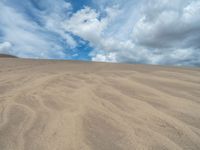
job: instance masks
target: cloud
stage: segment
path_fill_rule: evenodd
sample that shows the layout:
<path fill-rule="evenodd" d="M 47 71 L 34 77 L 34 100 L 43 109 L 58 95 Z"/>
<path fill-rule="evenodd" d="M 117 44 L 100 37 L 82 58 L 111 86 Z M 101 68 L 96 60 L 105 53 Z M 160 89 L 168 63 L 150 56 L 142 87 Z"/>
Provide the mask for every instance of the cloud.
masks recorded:
<path fill-rule="evenodd" d="M 188 47 L 192 46 L 190 42 L 190 39 L 199 39 L 200 37 L 196 32 L 199 32 L 200 26 L 200 2 L 198 1 L 193 1 L 188 4 L 183 5 L 181 8 L 170 4 L 170 1 L 167 1 L 163 2 L 163 1 L 158 4 L 155 5 L 157 6 L 148 5 L 144 7 L 144 11 L 141 18 L 134 27 L 133 36 L 138 43 L 145 46 L 156 48 L 166 48 L 174 46 L 183 47 Z M 181 7 L 181 4 L 177 5 Z"/>
<path fill-rule="evenodd" d="M 93 0 L 88 3 L 85 0 L 84 6 L 75 6 L 80 10 L 74 10 L 74 3 L 82 5 L 81 1 L 71 3 L 66 0 L 56 0 L 58 1 L 46 0 L 41 1 L 33 0 L 4 0 L 0 2 L 0 42 L 2 46 L 10 43 L 10 48 L 2 48 L 2 51 L 23 57 L 68 59 L 76 57 L 83 59 L 90 59 L 94 61 L 120 62 L 133 63 L 159 64 L 195 66 L 200 66 L 200 2 L 197 0 L 174 0 L 173 3 L 169 0 L 133 0 L 129 1 L 123 0 L 98 0 L 100 1 Z"/>
<path fill-rule="evenodd" d="M 116 15 L 120 13 L 115 7 L 111 8 L 106 8 L 106 16 L 102 18 L 100 13 L 99 13 L 95 10 L 91 8 L 87 7 L 86 7 L 73 14 L 69 20 L 65 21 L 63 25 L 66 31 L 78 36 L 85 40 L 85 41 L 89 41 L 91 46 L 94 47 L 94 51 L 91 53 L 100 52 L 100 50 L 105 50 L 104 52 L 107 53 L 106 51 L 109 50 L 109 51 L 113 51 L 128 47 L 132 47 L 132 43 L 129 41 L 122 41 L 114 37 L 109 35 L 110 34 L 107 30 L 112 23 L 115 19 Z M 102 57 L 102 54 L 97 54 L 97 56 L 99 59 L 101 55 Z M 104 58 L 109 58 L 109 60 L 111 60 L 109 56 L 104 56 Z M 101 59 L 105 61 L 107 60 L 105 59 Z M 109 54 L 109 55 L 113 55 L 114 53 L 113 54 Z M 113 58 L 112 61 L 114 60 Z"/>
<path fill-rule="evenodd" d="M 200 66 L 200 43 L 199 45 L 200 37 L 200 2 L 196 0 L 186 0 L 188 1 L 175 0 L 172 5 L 171 0 L 141 0 L 140 2 L 136 1 L 114 0 L 108 2 L 103 0 L 101 0 L 97 2 L 96 1 L 97 9 L 86 7 L 73 14 L 70 19 L 65 22 L 65 29 L 75 35 L 79 36 L 90 43 L 90 45 L 94 47 L 94 50 L 89 54 L 92 56 L 92 60 L 98 61 L 138 63 L 159 64 L 177 65 Z M 108 4 L 116 4 L 114 7 Z"/>
<path fill-rule="evenodd" d="M 72 15 L 73 16 L 62 25 L 65 27 L 66 31 L 72 32 L 74 34 L 79 36 L 88 41 L 95 42 L 95 44 L 99 44 L 95 41 L 101 37 L 101 34 L 107 24 L 105 20 L 99 20 L 99 14 L 94 10 L 88 7 L 85 7 L 85 8 Z"/>
<path fill-rule="evenodd" d="M 0 43 L 0 53 L 3 54 L 8 54 L 12 53 L 11 50 L 12 52 L 12 47 L 11 43 L 7 42 L 2 42 L 4 43 Z"/>
<path fill-rule="evenodd" d="M 92 46 L 102 48 L 100 47 L 105 46 L 109 43 L 107 42 L 112 43 L 111 39 L 109 40 L 103 40 L 102 37 L 106 37 L 103 35 L 107 33 L 105 32 L 104 32 L 109 24 L 116 15 L 117 12 L 114 12 L 112 8 L 107 8 L 106 11 L 106 17 L 101 17 L 99 13 L 95 10 L 89 7 L 85 7 L 72 15 L 70 18 L 63 23 L 63 26 L 65 30 L 74 34 L 75 35 L 77 35 L 87 41 L 89 41 Z"/>
<path fill-rule="evenodd" d="M 76 47 L 77 43 L 70 34 L 66 33 L 62 30 L 60 22 L 61 22 L 67 18 L 71 11 L 71 5 L 63 0 L 56 1 L 58 3 L 53 3 L 47 0 L 42 1 L 37 3 L 33 0 L 19 2 L 19 7 L 17 3 L 10 3 L 15 0 L 9 0 L 7 1 L 0 1 L 0 20 L 1 18 L 0 27 L 0 32 L 4 35 L 0 37 L 1 42 L 11 43 L 12 47 L 12 51 L 7 51 L 7 52 L 21 57 L 40 58 L 60 58 L 64 59 L 69 55 L 65 53 L 65 49 Z M 28 11 L 25 9 L 28 7 Z M 21 6 L 25 5 L 25 7 Z M 23 3 L 23 5 L 20 4 Z"/>
<path fill-rule="evenodd" d="M 93 61 L 104 62 L 108 61 L 111 62 L 117 62 L 115 56 L 116 58 L 115 53 L 109 53 L 107 54 L 96 54 L 94 58 L 92 59 Z"/>
<path fill-rule="evenodd" d="M 136 44 L 141 46 L 145 48 L 155 57 L 161 57 L 155 62 L 160 64 L 195 65 L 200 65 L 200 60 L 199 58 L 200 54 L 199 49 L 200 51 L 200 46 L 198 41 L 200 41 L 200 2 L 195 0 L 185 1 L 176 0 L 172 5 L 170 0 L 162 1 L 157 0 L 156 3 L 150 3 L 150 2 L 143 6 L 142 14 L 141 17 L 135 25 L 133 30 L 133 34 L 132 36 Z"/>

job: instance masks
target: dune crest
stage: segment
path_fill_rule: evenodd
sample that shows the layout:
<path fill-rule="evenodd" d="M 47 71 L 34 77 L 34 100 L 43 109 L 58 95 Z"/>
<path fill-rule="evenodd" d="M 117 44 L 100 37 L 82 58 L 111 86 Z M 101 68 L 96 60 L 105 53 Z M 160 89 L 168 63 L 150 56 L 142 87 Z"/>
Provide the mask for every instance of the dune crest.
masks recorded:
<path fill-rule="evenodd" d="M 17 58 L 17 57 L 12 55 L 6 54 L 0 54 L 0 58 Z"/>
<path fill-rule="evenodd" d="M 168 149 L 173 150 L 200 150 L 200 69 L 195 69 L 141 65 L 93 63 L 70 61 L 27 60 L 26 59 L 0 59 L 0 149 L 3 150 L 110 150 L 145 150 L 149 149 L 156 150 L 164 150 Z"/>

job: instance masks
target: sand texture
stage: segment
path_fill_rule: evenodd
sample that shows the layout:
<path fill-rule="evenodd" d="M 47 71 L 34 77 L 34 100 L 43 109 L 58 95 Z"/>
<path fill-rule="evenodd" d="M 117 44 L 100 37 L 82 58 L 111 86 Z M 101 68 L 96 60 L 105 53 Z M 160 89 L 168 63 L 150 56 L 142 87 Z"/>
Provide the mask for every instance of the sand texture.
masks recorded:
<path fill-rule="evenodd" d="M 166 67 L 146 65 L 134 65 L 99 63 L 92 63 L 71 61 L 30 60 L 4 57 L 0 59 L 0 150 L 169 150 L 200 150 L 200 69 L 190 68 Z"/>

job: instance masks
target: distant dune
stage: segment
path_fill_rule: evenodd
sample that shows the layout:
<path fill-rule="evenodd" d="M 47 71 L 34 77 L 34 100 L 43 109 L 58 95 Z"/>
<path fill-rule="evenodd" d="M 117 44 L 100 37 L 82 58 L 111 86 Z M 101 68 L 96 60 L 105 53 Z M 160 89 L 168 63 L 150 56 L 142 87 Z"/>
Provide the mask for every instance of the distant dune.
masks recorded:
<path fill-rule="evenodd" d="M 5 54 L 0 54 L 0 58 L 18 58 L 16 56 Z"/>
<path fill-rule="evenodd" d="M 168 150 L 200 150 L 200 69 L 195 69 L 172 67 L 166 67 L 146 65 L 112 64 L 106 63 L 92 63 L 73 61 L 56 61 L 42 60 L 10 59 L 0 58 L 0 150 Z"/>

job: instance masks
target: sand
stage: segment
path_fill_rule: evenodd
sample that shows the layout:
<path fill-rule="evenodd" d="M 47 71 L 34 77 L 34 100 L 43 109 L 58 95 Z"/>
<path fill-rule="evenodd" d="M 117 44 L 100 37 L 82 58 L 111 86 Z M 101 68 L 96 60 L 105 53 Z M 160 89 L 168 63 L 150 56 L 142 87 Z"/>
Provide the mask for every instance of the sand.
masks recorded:
<path fill-rule="evenodd" d="M 138 65 L 99 63 L 94 63 L 70 61 L 30 60 L 4 57 L 0 59 L 0 150 L 148 150 L 200 150 L 200 69 L 190 68 L 168 67 L 145 65 Z"/>

